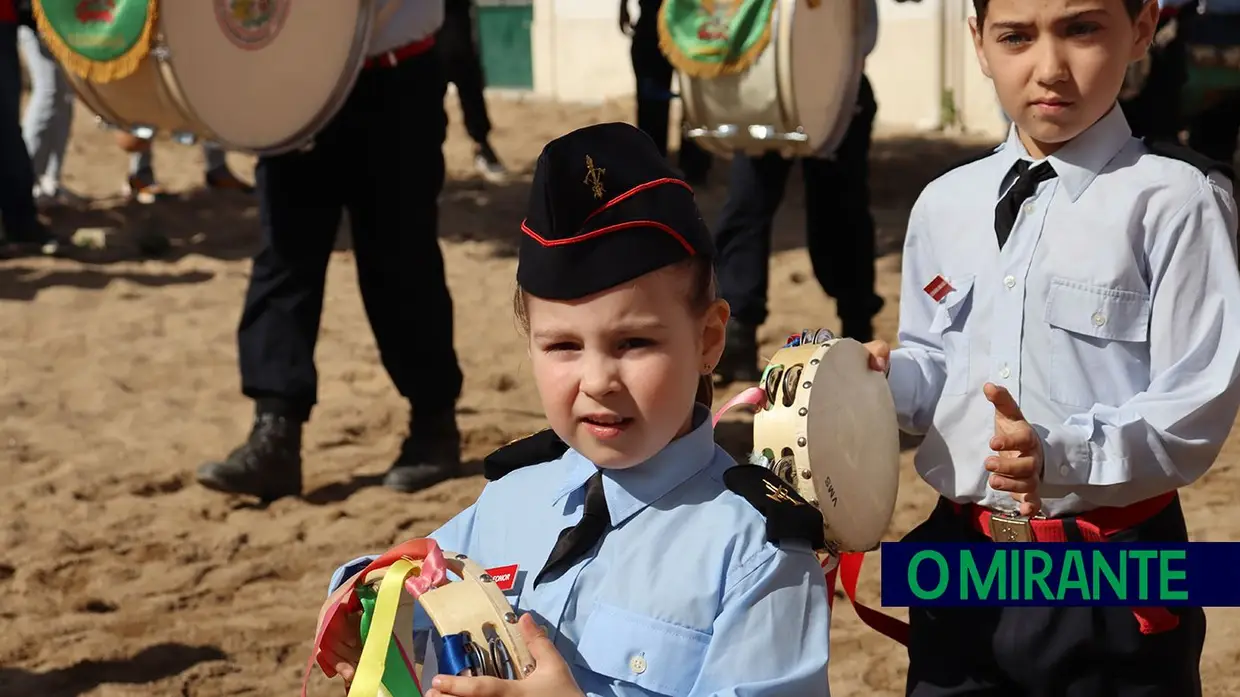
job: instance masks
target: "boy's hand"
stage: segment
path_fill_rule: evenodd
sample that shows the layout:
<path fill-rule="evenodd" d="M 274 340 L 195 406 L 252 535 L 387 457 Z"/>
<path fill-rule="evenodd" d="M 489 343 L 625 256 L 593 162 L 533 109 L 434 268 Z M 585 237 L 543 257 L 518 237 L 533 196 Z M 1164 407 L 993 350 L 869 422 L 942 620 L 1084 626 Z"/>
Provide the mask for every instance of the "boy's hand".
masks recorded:
<path fill-rule="evenodd" d="M 426 693 L 426 697 L 541 697 L 553 695 L 557 697 L 584 696 L 574 679 L 567 664 L 543 631 L 534 621 L 532 616 L 527 613 L 520 618 L 518 629 L 536 663 L 536 669 L 523 680 L 506 680 L 490 677 L 461 677 L 442 675 L 436 676 L 432 682 L 432 689 Z"/>
<path fill-rule="evenodd" d="M 1020 504 L 1020 514 L 1027 516 L 1035 515 L 1041 508 L 1041 500 L 1038 493 L 1044 459 L 1040 440 L 1033 428 L 1026 420 L 1011 394 L 1004 388 L 988 382 L 984 387 L 984 395 L 995 406 L 994 433 L 989 445 L 997 454 L 986 459 L 985 468 L 992 473 L 989 479 L 990 486 L 996 490 L 1009 492 Z"/>
<path fill-rule="evenodd" d="M 891 350 L 889 345 L 884 340 L 873 340 L 862 345 L 870 352 L 869 366 L 871 370 L 881 372 L 886 376 L 889 372 L 889 361 Z"/>

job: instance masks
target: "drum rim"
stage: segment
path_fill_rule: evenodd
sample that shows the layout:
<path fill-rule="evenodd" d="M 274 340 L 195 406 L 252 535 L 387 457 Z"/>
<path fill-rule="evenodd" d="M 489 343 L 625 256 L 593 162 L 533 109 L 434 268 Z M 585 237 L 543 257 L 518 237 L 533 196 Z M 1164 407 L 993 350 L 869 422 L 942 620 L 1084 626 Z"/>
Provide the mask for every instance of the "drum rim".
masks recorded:
<path fill-rule="evenodd" d="M 864 54 L 860 40 L 854 40 L 853 54 L 851 58 L 851 65 L 840 106 L 840 111 L 833 128 L 816 147 L 807 146 L 800 148 L 799 155 L 806 157 L 822 157 L 832 155 L 841 144 L 853 120 L 846 115 L 855 110 L 864 69 Z M 804 127 L 796 103 L 793 98 L 795 74 L 790 48 L 786 55 L 779 56 L 776 64 L 778 84 L 780 88 L 779 100 L 784 111 L 786 124 L 793 123 L 800 127 Z M 861 0 L 847 0 L 852 6 L 852 34 L 855 39 L 860 36 L 863 15 L 860 5 Z M 782 0 L 780 5 L 790 5 L 787 20 L 789 37 L 796 14 L 804 0 Z"/>

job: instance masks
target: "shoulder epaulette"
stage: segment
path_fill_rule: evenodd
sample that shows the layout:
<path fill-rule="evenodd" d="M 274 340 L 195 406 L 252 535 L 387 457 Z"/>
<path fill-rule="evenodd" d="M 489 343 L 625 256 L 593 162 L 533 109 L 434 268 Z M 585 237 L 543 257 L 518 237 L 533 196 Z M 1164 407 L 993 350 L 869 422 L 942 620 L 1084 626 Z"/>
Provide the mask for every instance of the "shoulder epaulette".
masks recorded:
<path fill-rule="evenodd" d="M 1164 140 L 1145 137 L 1142 141 L 1151 154 L 1178 160 L 1189 164 L 1207 176 L 1212 172 L 1217 172 L 1229 179 L 1234 179 L 1235 175 L 1233 167 L 1227 163 L 1212 159 L 1192 149 L 1176 143 Z"/>
<path fill-rule="evenodd" d="M 938 179 L 954 170 L 989 157 L 997 152 L 997 147 L 973 154 L 953 163 L 942 170 L 931 180 Z"/>
<path fill-rule="evenodd" d="M 561 440 L 552 429 L 548 428 L 525 437 L 517 439 L 494 451 L 484 459 L 484 475 L 488 481 L 495 481 L 517 469 L 555 460 L 562 456 L 568 449 L 568 445 Z"/>
<path fill-rule="evenodd" d="M 788 540 L 799 540 L 809 543 L 813 549 L 818 550 L 825 548 L 825 529 L 821 512 L 797 493 L 794 488 L 779 478 L 768 468 L 756 465 L 737 465 L 726 470 L 723 475 L 724 484 L 731 491 L 741 496 L 764 516 L 766 523 L 767 541 L 775 543 Z"/>

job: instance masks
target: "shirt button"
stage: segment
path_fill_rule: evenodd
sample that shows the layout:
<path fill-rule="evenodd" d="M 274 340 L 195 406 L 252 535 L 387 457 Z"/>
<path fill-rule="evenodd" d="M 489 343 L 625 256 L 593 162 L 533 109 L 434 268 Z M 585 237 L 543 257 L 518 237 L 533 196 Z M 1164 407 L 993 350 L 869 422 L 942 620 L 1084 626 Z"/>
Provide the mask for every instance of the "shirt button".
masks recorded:
<path fill-rule="evenodd" d="M 1026 203 L 1023 208 L 1025 215 L 1032 215 L 1035 209 L 1035 204 L 1031 203 Z"/>
<path fill-rule="evenodd" d="M 629 665 L 632 672 L 636 674 L 640 674 L 644 673 L 647 667 L 646 660 L 641 656 L 633 656 L 630 660 Z"/>
<path fill-rule="evenodd" d="M 1066 465 L 1059 465 L 1059 472 L 1061 475 L 1066 477 L 1069 473 L 1069 467 Z"/>
<path fill-rule="evenodd" d="M 1005 277 L 1003 281 L 1005 286 L 1010 289 L 1014 287 L 1016 280 L 1013 276 L 1010 275 Z"/>
<path fill-rule="evenodd" d="M 1102 327 L 1106 322 L 1106 316 L 1099 312 L 1095 312 L 1092 316 L 1092 321 L 1094 325 L 1098 327 Z"/>
<path fill-rule="evenodd" d="M 1010 368 L 1005 365 L 1000 371 L 1000 376 L 1005 379 L 1010 377 L 1011 373 Z"/>

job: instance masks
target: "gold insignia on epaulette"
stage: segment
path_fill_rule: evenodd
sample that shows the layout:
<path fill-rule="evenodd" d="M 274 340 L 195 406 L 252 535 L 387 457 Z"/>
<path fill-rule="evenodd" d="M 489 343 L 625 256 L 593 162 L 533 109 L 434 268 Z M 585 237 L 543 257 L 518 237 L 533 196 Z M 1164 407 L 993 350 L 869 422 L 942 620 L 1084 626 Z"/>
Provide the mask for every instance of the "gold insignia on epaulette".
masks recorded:
<path fill-rule="evenodd" d="M 591 156 L 587 155 L 585 159 L 587 170 L 587 174 L 584 180 L 585 183 L 591 186 L 594 198 L 602 199 L 604 190 L 602 183 L 602 176 L 606 170 L 595 166 Z"/>
<path fill-rule="evenodd" d="M 764 484 L 769 492 L 766 496 L 767 498 L 777 502 L 791 503 L 796 506 L 802 505 L 802 502 L 791 495 L 785 487 L 774 483 L 768 480 L 764 480 Z"/>

